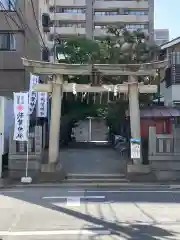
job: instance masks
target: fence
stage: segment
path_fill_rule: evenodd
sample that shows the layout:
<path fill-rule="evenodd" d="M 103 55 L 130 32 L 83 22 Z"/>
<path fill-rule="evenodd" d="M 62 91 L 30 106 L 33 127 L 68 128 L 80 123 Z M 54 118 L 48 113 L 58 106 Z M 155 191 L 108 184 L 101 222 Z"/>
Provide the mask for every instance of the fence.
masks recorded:
<path fill-rule="evenodd" d="M 43 131 L 42 126 L 35 126 L 30 128 L 28 144 L 26 143 L 28 142 L 17 142 L 13 140 L 13 131 L 11 132 L 9 140 L 9 159 L 8 163 L 9 173 L 10 178 L 21 178 L 25 173 L 26 162 L 27 156 L 27 146 L 28 148 L 29 163 L 28 167 L 29 171 L 28 170 L 28 175 L 33 177 L 37 175 L 37 173 L 39 173 L 41 166 L 43 147 Z"/>
<path fill-rule="evenodd" d="M 180 179 L 180 129 L 178 128 L 174 129 L 173 134 L 156 134 L 156 130 L 154 127 L 150 127 L 149 132 L 149 152 L 148 156 L 150 165 L 157 178 L 160 180 L 175 180 Z"/>

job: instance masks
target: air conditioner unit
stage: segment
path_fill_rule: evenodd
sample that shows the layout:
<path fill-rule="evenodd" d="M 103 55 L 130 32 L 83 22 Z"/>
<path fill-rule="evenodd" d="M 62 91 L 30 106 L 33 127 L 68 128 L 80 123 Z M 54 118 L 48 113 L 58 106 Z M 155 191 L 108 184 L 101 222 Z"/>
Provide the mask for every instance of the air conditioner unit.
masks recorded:
<path fill-rule="evenodd" d="M 42 21 L 43 31 L 46 32 L 50 32 L 50 28 L 51 22 L 50 17 L 48 13 L 43 13 L 42 16 Z"/>
<path fill-rule="evenodd" d="M 50 52 L 48 48 L 46 47 L 45 46 L 42 50 L 42 61 L 49 62 L 50 60 L 49 61 L 50 53 Z"/>

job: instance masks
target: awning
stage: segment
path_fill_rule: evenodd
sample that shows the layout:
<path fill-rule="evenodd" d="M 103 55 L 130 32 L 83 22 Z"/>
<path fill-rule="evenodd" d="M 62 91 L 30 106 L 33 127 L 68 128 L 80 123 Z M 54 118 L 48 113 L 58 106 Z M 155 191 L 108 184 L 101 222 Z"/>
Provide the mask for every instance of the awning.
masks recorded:
<path fill-rule="evenodd" d="M 153 118 L 160 117 L 158 118 L 171 117 L 180 117 L 180 109 L 171 107 L 155 107 L 151 108 L 152 107 L 145 109 L 141 109 L 140 114 L 141 118 Z"/>

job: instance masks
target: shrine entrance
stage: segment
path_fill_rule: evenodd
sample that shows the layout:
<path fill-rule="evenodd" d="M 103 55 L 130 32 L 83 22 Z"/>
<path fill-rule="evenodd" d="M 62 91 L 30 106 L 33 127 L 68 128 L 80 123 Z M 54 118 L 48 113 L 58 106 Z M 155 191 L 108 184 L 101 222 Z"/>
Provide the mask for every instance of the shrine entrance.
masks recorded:
<path fill-rule="evenodd" d="M 51 116 L 50 128 L 49 149 L 49 153 L 48 164 L 42 168 L 44 172 L 50 172 L 59 171 L 60 168 L 56 168 L 57 163 L 63 163 L 63 156 L 59 155 L 59 141 L 61 117 L 61 105 L 63 93 L 72 93 L 76 96 L 78 93 L 89 94 L 94 94 L 113 93 L 114 97 L 117 97 L 119 93 L 121 93 L 128 95 L 131 133 L 131 139 L 136 139 L 141 146 L 140 123 L 139 94 L 144 93 L 148 94 L 157 92 L 157 85 L 145 85 L 144 82 L 139 82 L 137 78 L 142 77 L 146 78 L 149 77 L 155 77 L 157 73 L 157 70 L 166 68 L 167 62 L 156 62 L 141 64 L 116 64 L 112 65 L 106 64 L 83 65 L 79 64 L 66 64 L 58 63 L 54 64 L 50 63 L 23 59 L 24 66 L 29 69 L 29 71 L 35 74 L 40 74 L 51 75 L 53 76 L 52 80 L 44 84 L 39 84 L 34 86 L 35 91 L 52 93 Z M 63 75 L 92 75 L 92 70 L 105 76 L 128 76 L 128 81 L 120 84 L 112 85 L 104 84 L 97 86 L 93 86 L 90 84 L 80 84 L 64 82 Z M 139 148 L 138 158 L 133 159 L 133 166 L 137 167 L 132 169 L 142 169 L 141 148 Z M 111 161 L 112 156 L 106 154 Z M 84 154 L 84 159 L 85 159 L 88 153 Z M 75 155 L 74 151 L 71 155 Z M 102 167 L 102 162 L 100 164 Z"/>
<path fill-rule="evenodd" d="M 73 129 L 72 133 L 74 138 L 77 143 L 94 143 L 101 144 L 108 143 L 108 138 L 109 130 L 108 128 L 106 119 L 98 117 L 88 117 L 83 120 L 78 121 L 76 125 Z"/>

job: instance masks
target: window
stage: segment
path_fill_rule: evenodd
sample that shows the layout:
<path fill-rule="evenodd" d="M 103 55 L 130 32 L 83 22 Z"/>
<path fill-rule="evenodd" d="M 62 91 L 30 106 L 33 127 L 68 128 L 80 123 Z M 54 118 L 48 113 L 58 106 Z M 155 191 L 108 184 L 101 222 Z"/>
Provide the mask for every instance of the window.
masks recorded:
<path fill-rule="evenodd" d="M 126 15 L 136 15 L 137 16 L 148 15 L 148 10 L 142 10 L 144 11 L 139 10 L 135 11 L 137 10 L 125 10 L 124 13 Z"/>
<path fill-rule="evenodd" d="M 15 34 L 11 33 L 0 33 L 0 51 L 14 51 L 16 46 L 15 47 L 16 43 L 15 38 Z"/>
<path fill-rule="evenodd" d="M 127 30 L 131 31 L 131 30 L 135 31 L 139 29 L 143 30 L 144 29 L 148 29 L 148 25 L 146 24 L 127 24 L 126 27 Z"/>
<path fill-rule="evenodd" d="M 64 23 L 60 20 L 54 20 L 53 22 L 53 26 L 58 27 L 72 27 L 81 28 L 85 28 L 85 23 Z"/>
<path fill-rule="evenodd" d="M 76 14 L 81 13 L 85 13 L 85 9 L 79 9 L 71 8 L 73 9 L 69 8 L 63 8 L 62 11 L 62 13 L 69 13 L 74 14 L 72 13 Z"/>
<path fill-rule="evenodd" d="M 1 11 L 4 10 L 14 11 L 15 9 L 16 4 L 16 0 L 0 0 L 0 9 Z"/>
<path fill-rule="evenodd" d="M 49 12 L 62 13 L 67 13 L 76 14 L 85 13 L 86 10 L 83 8 L 64 8 L 58 5 L 54 6 L 50 6 L 49 10 L 51 11 Z"/>
<path fill-rule="evenodd" d="M 111 11 L 107 12 L 109 11 L 104 12 L 100 11 L 96 11 L 94 14 L 98 16 L 98 15 L 101 16 L 105 16 L 118 15 L 118 12 L 116 11 Z"/>

